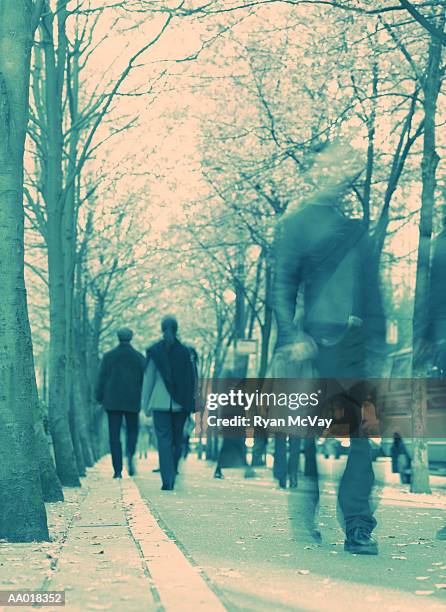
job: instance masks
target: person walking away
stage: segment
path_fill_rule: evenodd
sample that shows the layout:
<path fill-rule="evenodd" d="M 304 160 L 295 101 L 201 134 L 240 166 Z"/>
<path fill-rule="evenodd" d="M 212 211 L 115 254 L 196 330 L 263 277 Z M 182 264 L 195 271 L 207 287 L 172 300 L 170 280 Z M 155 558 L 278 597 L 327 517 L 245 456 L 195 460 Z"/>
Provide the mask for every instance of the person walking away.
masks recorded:
<path fill-rule="evenodd" d="M 195 411 L 196 371 L 193 353 L 190 348 L 181 343 L 177 336 L 178 332 L 178 323 L 174 316 L 165 316 L 161 323 L 163 338 L 147 350 L 147 356 L 142 395 L 142 408 L 147 416 L 152 415 L 158 446 L 159 463 L 162 482 L 162 490 L 169 491 L 174 489 L 178 466 L 182 451 L 184 426 L 188 416 Z"/>
<path fill-rule="evenodd" d="M 108 419 L 110 448 L 114 473 L 114 478 L 121 478 L 123 465 L 121 441 L 120 436 L 123 419 L 125 419 L 126 429 L 126 452 L 128 463 L 128 472 L 131 477 L 135 474 L 134 457 L 138 434 L 138 423 L 145 361 L 144 356 L 133 348 L 131 344 L 133 333 L 129 328 L 122 328 L 117 333 L 119 345 L 104 355 L 101 364 L 96 389 L 96 399 L 103 407 L 107 413 Z"/>
<path fill-rule="evenodd" d="M 187 458 L 191 450 L 190 439 L 195 428 L 195 422 L 192 416 L 189 414 L 185 422 L 183 433 L 183 439 L 182 456 L 183 460 Z"/>

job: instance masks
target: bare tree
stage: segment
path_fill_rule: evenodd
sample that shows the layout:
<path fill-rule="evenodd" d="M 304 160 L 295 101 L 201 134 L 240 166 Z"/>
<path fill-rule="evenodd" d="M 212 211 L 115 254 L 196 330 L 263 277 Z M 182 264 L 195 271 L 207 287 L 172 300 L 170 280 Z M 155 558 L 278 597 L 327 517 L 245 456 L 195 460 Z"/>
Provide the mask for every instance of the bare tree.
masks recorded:
<path fill-rule="evenodd" d="M 39 464 L 36 460 L 36 446 L 33 423 L 38 404 L 24 278 L 23 158 L 28 112 L 30 58 L 35 14 L 32 10 L 40 8 L 25 0 L 7 0 L 0 5 L 0 232 L 0 276 L 3 295 L 0 316 L 0 420 L 0 537 L 13 541 L 48 540 L 48 533 L 40 479 Z"/>

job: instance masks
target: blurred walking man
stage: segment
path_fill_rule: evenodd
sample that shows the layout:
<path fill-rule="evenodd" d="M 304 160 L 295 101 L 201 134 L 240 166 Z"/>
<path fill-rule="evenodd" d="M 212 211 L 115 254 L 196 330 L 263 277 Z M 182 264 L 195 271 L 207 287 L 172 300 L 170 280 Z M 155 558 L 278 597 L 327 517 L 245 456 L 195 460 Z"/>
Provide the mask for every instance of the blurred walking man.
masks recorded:
<path fill-rule="evenodd" d="M 428 321 L 426 333 L 426 339 L 427 343 L 426 347 L 430 354 L 438 376 L 444 379 L 446 378 L 446 285 L 445 281 L 446 275 L 446 207 L 443 207 L 442 214 L 442 230 L 435 239 L 433 245 L 433 253 L 430 274 L 430 288 L 426 310 L 428 313 Z M 437 539 L 446 541 L 446 525 L 437 532 Z"/>
<path fill-rule="evenodd" d="M 144 374 L 145 357 L 131 346 L 133 332 L 129 329 L 123 328 L 117 332 L 119 343 L 117 347 L 105 354 L 102 360 L 96 391 L 96 400 L 102 404 L 107 413 L 109 424 L 109 439 L 115 478 L 122 478 L 122 451 L 120 437 L 123 418 L 125 418 L 126 426 L 126 451 L 128 462 L 128 472 L 130 476 L 135 475 L 134 456 L 137 441 L 139 413 L 141 402 L 141 393 Z"/>
<path fill-rule="evenodd" d="M 373 266 L 368 244 L 367 230 L 360 219 L 350 219 L 342 214 L 341 207 L 343 200 L 358 169 L 352 169 L 352 154 L 341 147 L 335 151 L 329 149 L 320 156 L 319 173 L 314 175 L 319 189 L 317 194 L 283 217 L 278 230 L 276 248 L 275 311 L 278 327 L 276 352 L 289 353 L 290 358 L 287 376 L 289 377 L 294 345 L 298 342 L 298 331 L 302 330 L 315 341 L 317 348 L 314 364 L 319 378 L 327 393 L 343 403 L 347 417 L 344 421 L 350 435 L 350 452 L 339 489 L 338 499 L 346 535 L 345 550 L 359 554 L 378 554 L 377 544 L 371 535 L 376 523 L 370 503 L 370 497 L 374 479 L 369 441 L 361 431 L 361 408 L 365 398 L 365 388 L 362 382 L 367 376 L 365 356 L 384 341 L 385 323 L 379 290 L 377 266 Z M 304 299 L 302 321 L 295 320 L 296 300 L 300 292 Z M 357 382 L 352 389 L 342 379 L 353 379 Z"/>

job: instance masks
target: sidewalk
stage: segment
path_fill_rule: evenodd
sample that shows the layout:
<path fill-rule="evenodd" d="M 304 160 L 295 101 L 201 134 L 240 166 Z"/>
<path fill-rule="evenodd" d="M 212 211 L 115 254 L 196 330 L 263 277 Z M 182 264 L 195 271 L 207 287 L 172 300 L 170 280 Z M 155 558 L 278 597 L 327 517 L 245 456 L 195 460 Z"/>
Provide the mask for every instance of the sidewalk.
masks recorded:
<path fill-rule="evenodd" d="M 377 536 L 381 553 L 374 557 L 351 555 L 343 550 L 344 535 L 338 523 L 336 507 L 336 483 L 324 478 L 321 483 L 321 502 L 318 525 L 322 533 L 322 543 L 317 543 L 307 535 L 302 519 L 307 509 L 308 482 L 301 476 L 297 490 L 279 489 L 269 469 L 256 470 L 258 478 L 244 479 L 244 469 L 224 469 L 225 480 L 213 479 L 215 465 L 189 457 L 181 466 L 177 485 L 173 494 L 166 496 L 159 490 L 160 476 L 151 471 L 156 465 L 156 457 L 151 454 L 148 460 L 140 460 L 135 481 L 153 513 L 195 565 L 202 568 L 227 609 L 234 612 L 342 612 L 349 610 L 404 612 L 443 612 L 446 608 L 446 566 L 445 543 L 435 540 L 435 532 L 445 521 L 445 497 L 432 499 L 405 493 L 397 487 L 388 487 L 389 493 L 376 500 Z"/>
<path fill-rule="evenodd" d="M 367 602 L 365 610 L 391 609 L 396 612 L 422 608 L 435 612 L 445 608 L 446 582 L 444 544 L 433 540 L 435 530 L 444 523 L 446 497 L 440 488 L 431 496 L 416 496 L 400 485 L 387 486 L 380 491 L 381 501 L 377 509 L 380 557 L 360 559 L 342 552 L 343 537 L 336 520 L 335 479 L 324 478 L 321 483 L 322 497 L 320 519 L 324 540 L 322 545 L 306 542 L 301 533 L 302 504 L 305 498 L 305 480 L 301 479 L 297 493 L 278 490 L 269 468 L 256 469 L 257 479 L 244 479 L 242 470 L 225 470 L 226 480 L 213 480 L 213 466 L 192 456 L 182 465 L 177 490 L 170 494 L 160 491 L 160 476 L 151 472 L 158 462 L 152 452 L 148 459 L 139 461 L 137 477 L 112 480 L 109 456 L 89 471 L 81 489 L 65 489 L 66 502 L 46 505 L 52 542 L 24 544 L 0 543 L 0 590 L 65 590 L 67 611 L 110 610 L 118 612 L 170 611 L 179 612 L 201 612 L 283 610 L 344 610 L 353 603 Z M 336 472 L 342 463 L 335 462 Z"/>
<path fill-rule="evenodd" d="M 66 592 L 66 611 L 75 612 L 90 610 L 104 610 L 134 612 L 166 610 L 214 610 L 218 612 L 224 609 L 205 581 L 158 525 L 140 496 L 136 486 L 129 477 L 121 481 L 112 479 L 109 458 L 105 458 L 96 467 L 91 469 L 80 490 L 65 489 L 66 502 L 47 505 L 49 525 L 52 541 L 48 543 L 14 544 L 0 542 L 0 590 L 45 590 Z M 59 607 L 45 607 L 57 611 Z"/>

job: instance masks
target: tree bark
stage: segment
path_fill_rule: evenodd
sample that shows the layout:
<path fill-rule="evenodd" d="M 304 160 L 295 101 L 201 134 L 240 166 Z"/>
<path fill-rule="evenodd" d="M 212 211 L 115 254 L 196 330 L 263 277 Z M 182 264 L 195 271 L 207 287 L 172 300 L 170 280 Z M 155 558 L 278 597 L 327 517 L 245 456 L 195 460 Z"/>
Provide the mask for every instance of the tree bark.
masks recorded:
<path fill-rule="evenodd" d="M 69 420 L 71 392 L 68 360 L 70 347 L 68 339 L 70 299 L 66 296 L 73 288 L 66 285 L 65 248 L 65 239 L 63 177 L 63 106 L 62 99 L 65 74 L 67 45 L 65 30 L 66 8 L 64 3 L 58 3 L 57 21 L 58 37 L 58 46 L 56 51 L 54 41 L 54 16 L 48 5 L 41 28 L 45 62 L 45 118 L 47 133 L 43 178 L 43 187 L 47 216 L 47 236 L 50 313 L 49 397 L 49 414 L 58 476 L 64 486 L 80 486 L 79 478 Z"/>
<path fill-rule="evenodd" d="M 0 285 L 2 289 L 2 305 L 0 312 L 0 538 L 18 542 L 49 539 L 40 478 L 39 463 L 36 459 L 36 447 L 34 435 L 34 421 L 37 399 L 31 336 L 28 315 L 24 273 L 23 155 L 28 115 L 30 60 L 32 41 L 32 3 L 28 0 L 3 0 L 0 4 L 0 263 Z"/>
<path fill-rule="evenodd" d="M 37 409 L 35 417 L 35 425 L 34 430 L 40 469 L 40 479 L 42 488 L 43 496 L 45 502 L 55 502 L 64 501 L 64 497 L 62 488 L 56 472 L 54 461 L 50 449 L 48 436 L 44 426 L 44 421 L 42 411 Z"/>
<path fill-rule="evenodd" d="M 422 188 L 416 282 L 413 322 L 413 341 L 412 424 L 413 446 L 412 475 L 411 490 L 417 493 L 430 492 L 426 434 L 427 395 L 426 390 L 425 352 L 424 348 L 425 344 L 427 323 L 427 299 L 429 292 L 429 279 L 433 213 L 435 202 L 436 174 L 439 158 L 436 149 L 436 111 L 441 82 L 440 68 L 442 53 L 442 47 L 439 38 L 432 37 L 429 46 L 428 64 L 423 84 L 424 98 L 424 132 L 422 166 Z M 444 31 L 444 8 L 441 17 L 441 27 Z"/>

